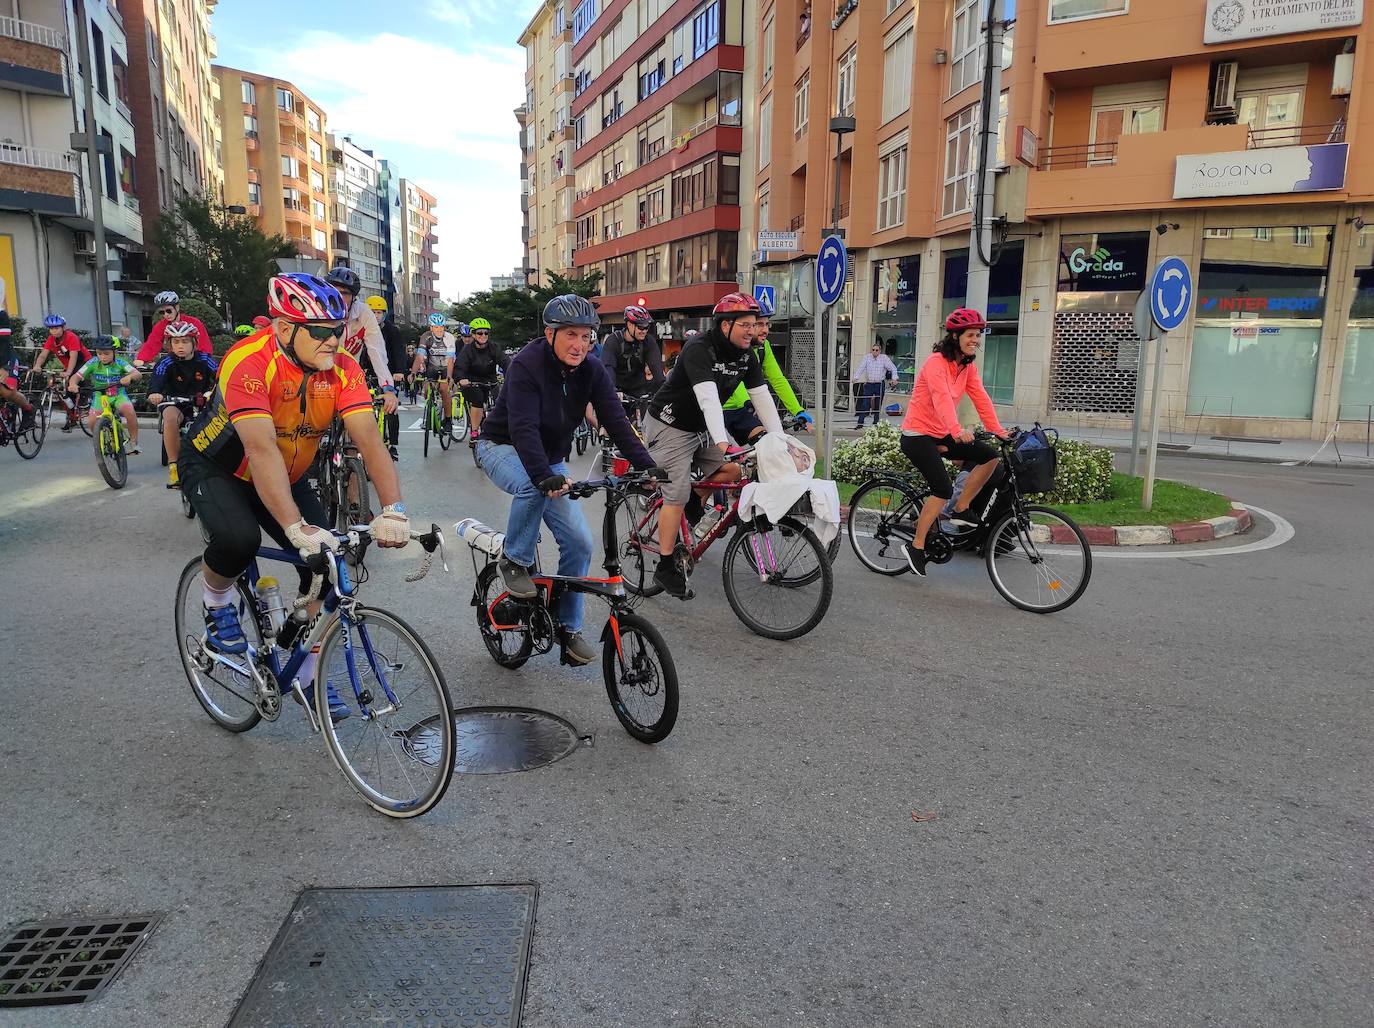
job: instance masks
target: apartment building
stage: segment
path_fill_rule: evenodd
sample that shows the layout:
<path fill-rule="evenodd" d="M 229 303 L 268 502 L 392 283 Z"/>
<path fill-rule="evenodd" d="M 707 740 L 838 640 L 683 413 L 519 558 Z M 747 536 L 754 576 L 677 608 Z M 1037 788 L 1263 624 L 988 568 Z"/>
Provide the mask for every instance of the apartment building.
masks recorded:
<path fill-rule="evenodd" d="M 389 311 L 398 319 L 403 319 L 400 307 L 402 301 L 405 260 L 405 246 L 402 221 L 401 177 L 393 161 L 381 158 L 378 162 L 377 198 L 379 221 L 379 238 L 384 259 L 382 263 L 382 296 L 387 302 Z"/>
<path fill-rule="evenodd" d="M 574 93 L 573 34 L 564 0 L 545 0 L 518 39 L 526 54 L 526 101 L 523 106 L 522 133 L 522 207 L 526 215 L 525 249 L 529 280 L 534 285 L 544 284 L 550 271 L 567 276 L 574 273 L 574 132 L 571 113 Z"/>
<path fill-rule="evenodd" d="M 328 133 L 333 232 L 332 248 L 334 265 L 347 265 L 359 275 L 363 288 L 363 295 L 384 295 L 383 269 L 389 262 L 389 251 L 384 249 L 379 202 L 380 161 L 372 151 L 358 146 L 347 136 Z"/>
<path fill-rule="evenodd" d="M 573 96 L 571 105 L 574 176 L 574 263 L 579 273 L 602 271 L 602 314 L 613 324 L 626 304 L 643 301 L 659 317 L 661 336 L 680 338 L 687 328 L 702 328 L 716 299 L 738 286 L 739 198 L 745 10 L 743 0 L 703 0 L 671 4 L 664 0 L 580 0 L 571 13 Z"/>
<path fill-rule="evenodd" d="M 1002 91 L 988 124 L 997 128 L 996 224 L 983 375 L 1009 420 L 1124 427 L 1135 409 L 1139 350 L 1131 313 L 1151 267 L 1166 254 L 1187 260 L 1200 290 L 1193 316 L 1169 338 L 1162 405 L 1169 430 L 1199 435 L 1322 438 L 1340 421 L 1365 423 L 1374 406 L 1374 243 L 1363 217 L 1374 186 L 1374 169 L 1355 144 L 1372 117 L 1361 105 L 1374 74 L 1363 59 L 1364 4 L 1267 5 L 1248 0 L 1017 0 L 1013 33 L 1001 50 Z M 938 337 L 945 313 L 964 302 L 982 103 L 985 0 L 842 5 L 813 19 L 806 0 L 776 0 L 759 5 L 757 208 L 759 228 L 800 231 L 798 254 L 770 254 L 754 269 L 753 283 L 775 285 L 782 309 L 779 336 L 811 330 L 805 263 L 832 219 L 836 138 L 827 131 L 832 114 L 853 114 L 857 130 L 841 143 L 839 220 L 852 254 L 853 280 L 841 303 L 842 336 L 857 353 L 877 338 L 910 376 Z"/>
<path fill-rule="evenodd" d="M 223 134 L 224 200 L 227 205 L 243 205 L 265 233 L 282 235 L 293 242 L 302 256 L 331 263 L 332 224 L 329 202 L 326 116 L 320 107 L 289 81 L 215 64 L 213 69 L 221 92 L 218 107 Z"/>
<path fill-rule="evenodd" d="M 409 179 L 401 178 L 399 187 L 403 263 L 396 273 L 403 319 L 420 324 L 436 309 L 438 301 L 437 278 L 437 198 Z"/>
<path fill-rule="evenodd" d="M 516 268 L 508 275 L 498 275 L 490 277 L 490 287 L 491 291 L 511 289 L 526 289 L 529 283 L 525 268 Z"/>
<path fill-rule="evenodd" d="M 114 5 L 35 0 L 23 4 L 23 17 L 0 16 L 0 277 L 4 282 L 4 304 L 10 315 L 36 325 L 48 312 L 60 312 L 76 328 L 109 330 L 97 322 L 97 261 L 109 262 L 111 320 L 142 324 L 143 305 L 125 287 L 144 277 L 143 231 L 135 174 L 137 148 L 128 92 L 129 53 L 121 15 Z M 72 134 L 86 131 L 85 79 L 88 73 L 93 91 L 92 125 L 100 172 L 92 182 L 85 152 L 74 152 Z M 107 253 L 96 253 L 93 216 L 98 205 L 105 229 Z M 89 58 L 81 61 L 79 41 L 85 35 Z"/>
<path fill-rule="evenodd" d="M 151 239 L 160 214 L 188 194 L 206 195 L 221 203 L 224 183 L 215 78 L 210 64 L 215 54 L 215 41 L 209 26 L 216 0 L 125 0 L 119 6 L 128 40 L 129 65 L 114 72 L 127 80 L 125 108 L 119 112 L 132 121 L 138 151 L 132 173 L 146 239 Z"/>
<path fill-rule="evenodd" d="M 527 130 L 528 120 L 528 104 L 522 104 L 513 110 L 519 130 L 520 168 L 521 251 L 523 264 L 530 271 L 522 273 L 527 284 L 534 284 L 538 273 L 538 262 L 537 241 L 531 239 L 532 220 L 530 198 L 529 165 L 531 157 L 530 136 Z"/>

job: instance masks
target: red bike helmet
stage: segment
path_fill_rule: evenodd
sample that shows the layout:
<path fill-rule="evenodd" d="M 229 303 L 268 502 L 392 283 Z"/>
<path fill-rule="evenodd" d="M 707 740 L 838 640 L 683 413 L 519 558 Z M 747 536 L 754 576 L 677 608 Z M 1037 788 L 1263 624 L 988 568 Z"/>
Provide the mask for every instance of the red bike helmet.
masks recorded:
<path fill-rule="evenodd" d="M 951 312 L 945 322 L 945 328 L 950 331 L 961 332 L 967 329 L 985 329 L 988 325 L 982 314 L 976 310 L 965 308 L 960 308 Z"/>
<path fill-rule="evenodd" d="M 733 320 L 746 314 L 758 314 L 760 309 L 758 304 L 752 297 L 740 292 L 732 292 L 721 298 L 715 305 L 713 309 L 713 318 L 720 320 Z"/>
<path fill-rule="evenodd" d="M 253 327 L 260 329 L 270 326 L 271 320 L 264 316 L 257 316 L 252 321 Z"/>
<path fill-rule="evenodd" d="M 652 324 L 653 320 L 651 313 L 644 307 L 640 305 L 629 305 L 624 310 L 624 315 L 626 322 L 641 328 L 647 328 Z"/>

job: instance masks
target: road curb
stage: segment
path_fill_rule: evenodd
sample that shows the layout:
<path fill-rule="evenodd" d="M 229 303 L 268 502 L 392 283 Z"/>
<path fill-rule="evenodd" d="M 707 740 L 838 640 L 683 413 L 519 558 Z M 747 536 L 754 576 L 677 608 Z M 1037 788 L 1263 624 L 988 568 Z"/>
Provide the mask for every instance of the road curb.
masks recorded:
<path fill-rule="evenodd" d="M 1235 506 L 1228 515 L 1199 521 L 1166 525 L 1105 526 L 1079 525 L 1090 547 L 1180 545 L 1209 542 L 1251 530 L 1254 522 L 1249 511 L 1242 506 Z M 849 506 L 842 505 L 839 512 L 842 521 L 848 518 Z M 1056 538 L 1052 542 L 1070 542 L 1068 538 Z M 1066 535 L 1068 529 L 1061 529 Z"/>

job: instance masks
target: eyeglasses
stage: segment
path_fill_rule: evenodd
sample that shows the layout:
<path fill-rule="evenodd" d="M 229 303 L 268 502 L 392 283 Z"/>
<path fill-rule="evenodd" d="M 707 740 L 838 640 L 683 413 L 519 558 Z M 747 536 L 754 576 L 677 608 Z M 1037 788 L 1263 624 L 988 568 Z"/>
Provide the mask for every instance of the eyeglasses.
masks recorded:
<path fill-rule="evenodd" d="M 487 330 L 477 330 L 471 334 L 477 337 L 484 338 L 488 337 L 489 333 Z"/>
<path fill-rule="evenodd" d="M 757 327 L 758 327 L 758 323 L 752 319 L 736 319 L 735 324 L 740 327 L 751 331 Z"/>
<path fill-rule="evenodd" d="M 332 338 L 341 337 L 344 331 L 344 325 L 325 325 L 305 324 L 301 326 L 311 338 L 319 342 L 326 342 Z"/>
<path fill-rule="evenodd" d="M 159 308 L 157 311 L 158 314 L 163 316 L 176 313 L 176 309 L 172 307 L 167 307 L 163 308 Z"/>

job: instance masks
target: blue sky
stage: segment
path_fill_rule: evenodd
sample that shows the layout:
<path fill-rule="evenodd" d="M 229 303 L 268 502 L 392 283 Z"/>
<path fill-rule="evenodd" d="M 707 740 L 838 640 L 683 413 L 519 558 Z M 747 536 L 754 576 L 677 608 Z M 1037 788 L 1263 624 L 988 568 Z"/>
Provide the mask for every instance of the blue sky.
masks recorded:
<path fill-rule="evenodd" d="M 355 142 L 395 161 L 401 172 L 439 197 L 439 291 L 446 300 L 489 287 L 490 275 L 507 274 L 522 263 L 518 129 L 512 112 L 524 99 L 524 53 L 515 41 L 539 4 L 536 0 L 397 0 L 389 5 L 343 0 L 325 5 L 283 3 L 278 0 L 233 0 L 218 4 L 211 22 L 220 47 L 216 62 L 288 79 L 324 108 L 330 129 L 350 134 Z"/>

